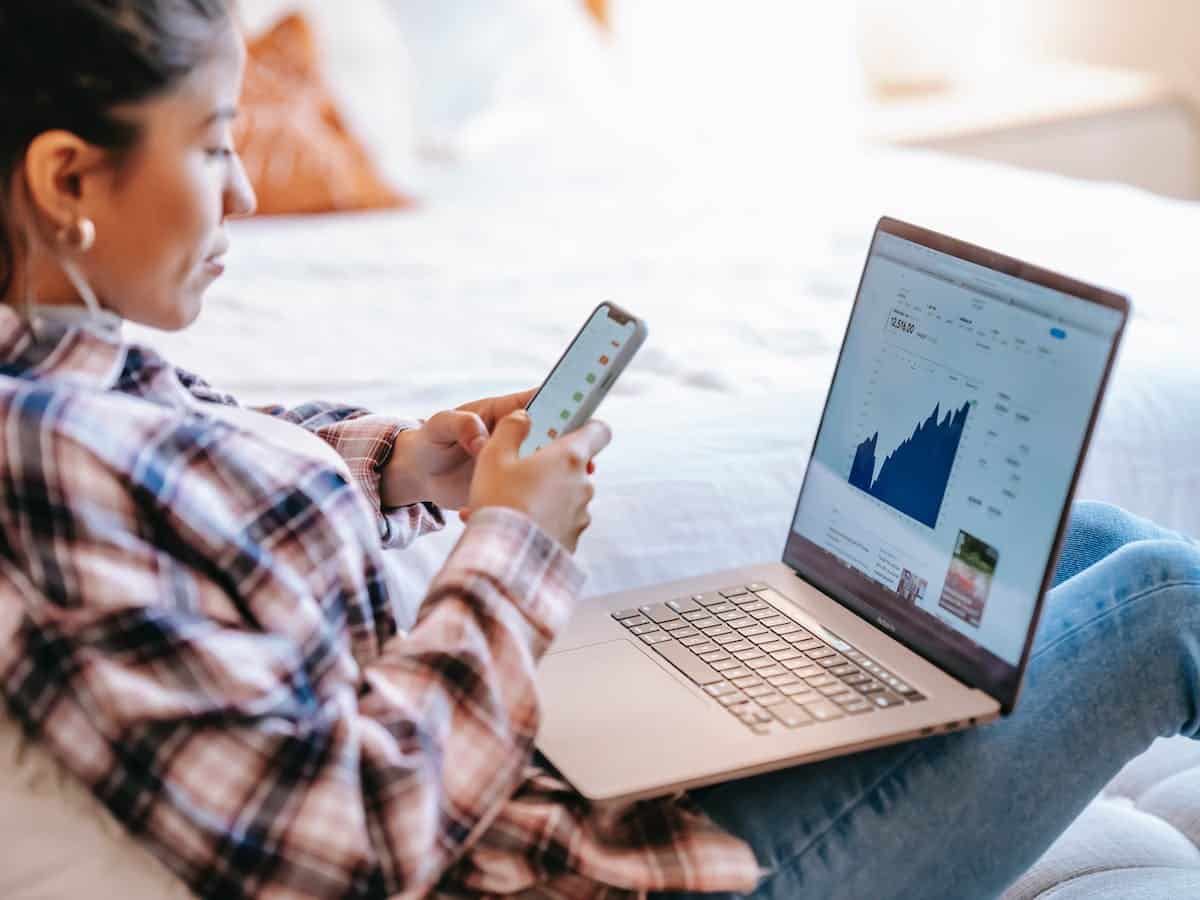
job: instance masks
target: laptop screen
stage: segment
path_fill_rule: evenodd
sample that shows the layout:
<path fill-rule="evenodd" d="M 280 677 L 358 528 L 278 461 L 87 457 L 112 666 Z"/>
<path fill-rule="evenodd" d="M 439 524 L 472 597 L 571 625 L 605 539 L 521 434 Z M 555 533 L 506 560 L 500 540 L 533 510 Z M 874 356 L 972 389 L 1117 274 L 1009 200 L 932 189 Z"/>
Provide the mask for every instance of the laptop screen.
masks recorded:
<path fill-rule="evenodd" d="M 1127 312 L 1124 299 L 922 230 L 884 220 L 876 230 L 792 525 L 785 560 L 802 575 L 964 681 L 1012 704 L 1078 469 Z"/>

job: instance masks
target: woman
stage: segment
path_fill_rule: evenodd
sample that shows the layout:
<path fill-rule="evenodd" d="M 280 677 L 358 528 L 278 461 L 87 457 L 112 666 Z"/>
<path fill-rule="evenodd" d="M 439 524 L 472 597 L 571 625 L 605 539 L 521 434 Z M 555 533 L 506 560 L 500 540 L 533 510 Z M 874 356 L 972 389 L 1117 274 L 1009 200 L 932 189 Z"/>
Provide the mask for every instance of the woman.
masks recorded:
<path fill-rule="evenodd" d="M 0 413 L 5 514 L 0 521 L 0 687 L 8 713 L 76 775 L 115 818 L 200 896 L 363 896 L 532 892 L 584 898 L 622 891 L 751 892 L 773 897 L 992 896 L 1027 867 L 1125 761 L 1162 734 L 1196 733 L 1200 558 L 1191 542 L 1100 505 L 1078 508 L 1019 713 L 998 725 L 736 782 L 602 816 L 536 763 L 531 750 L 537 716 L 532 667 L 572 610 L 582 579 L 570 555 L 588 522 L 590 460 L 610 439 L 597 422 L 523 461 L 515 453 L 528 427 L 524 394 L 485 400 L 413 424 L 327 404 L 250 411 L 119 334 L 122 319 L 175 330 L 194 320 L 228 245 L 223 223 L 253 210 L 253 197 L 229 138 L 245 55 L 226 0 L 9 0 L 0 9 L 0 237 Z M 407 635 L 398 635 L 382 553 L 440 525 L 439 507 L 459 508 L 468 525 Z"/>

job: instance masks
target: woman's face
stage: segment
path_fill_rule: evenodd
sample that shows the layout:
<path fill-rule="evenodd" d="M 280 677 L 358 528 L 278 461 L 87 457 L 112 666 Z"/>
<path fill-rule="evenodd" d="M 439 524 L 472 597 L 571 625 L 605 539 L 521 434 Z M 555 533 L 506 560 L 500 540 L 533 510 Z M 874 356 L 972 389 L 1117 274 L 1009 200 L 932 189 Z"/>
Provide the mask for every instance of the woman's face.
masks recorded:
<path fill-rule="evenodd" d="M 103 305 L 128 320 L 171 331 L 189 325 L 200 312 L 203 295 L 223 271 L 222 258 L 229 245 L 224 225 L 227 218 L 252 214 L 256 200 L 239 158 L 233 148 L 231 128 L 241 88 L 246 49 L 232 26 L 223 33 L 217 52 L 168 94 L 131 108 L 129 113 L 141 126 L 141 137 L 129 157 L 105 178 L 97 177 L 82 195 L 79 212 L 96 223 L 96 245 L 76 260 Z"/>

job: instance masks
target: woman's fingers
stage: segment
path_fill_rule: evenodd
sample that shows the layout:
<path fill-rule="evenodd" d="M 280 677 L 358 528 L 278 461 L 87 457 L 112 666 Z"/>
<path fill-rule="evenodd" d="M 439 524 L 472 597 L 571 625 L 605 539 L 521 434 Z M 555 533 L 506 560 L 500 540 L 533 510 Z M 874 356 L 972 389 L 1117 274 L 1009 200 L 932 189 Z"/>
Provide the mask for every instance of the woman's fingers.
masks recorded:
<path fill-rule="evenodd" d="M 451 410 L 438 413 L 428 420 L 425 427 L 430 430 L 430 437 L 435 443 L 443 445 L 459 445 L 470 455 L 475 456 L 486 443 L 488 436 L 488 430 L 481 417 L 473 412 L 461 410 Z"/>

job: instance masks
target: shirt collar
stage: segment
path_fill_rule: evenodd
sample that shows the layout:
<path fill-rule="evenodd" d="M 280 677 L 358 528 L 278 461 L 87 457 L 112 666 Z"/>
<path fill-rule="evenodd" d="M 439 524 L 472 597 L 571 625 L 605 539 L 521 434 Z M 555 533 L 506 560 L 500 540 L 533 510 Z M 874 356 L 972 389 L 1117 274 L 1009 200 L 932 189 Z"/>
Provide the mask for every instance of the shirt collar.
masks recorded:
<path fill-rule="evenodd" d="M 82 307 L 36 307 L 34 311 L 35 324 L 25 320 L 11 307 L 0 303 L 0 374 L 36 380 L 47 379 L 107 390 L 113 387 L 122 372 L 127 348 L 120 334 L 121 318 L 106 312 L 97 318 Z"/>

